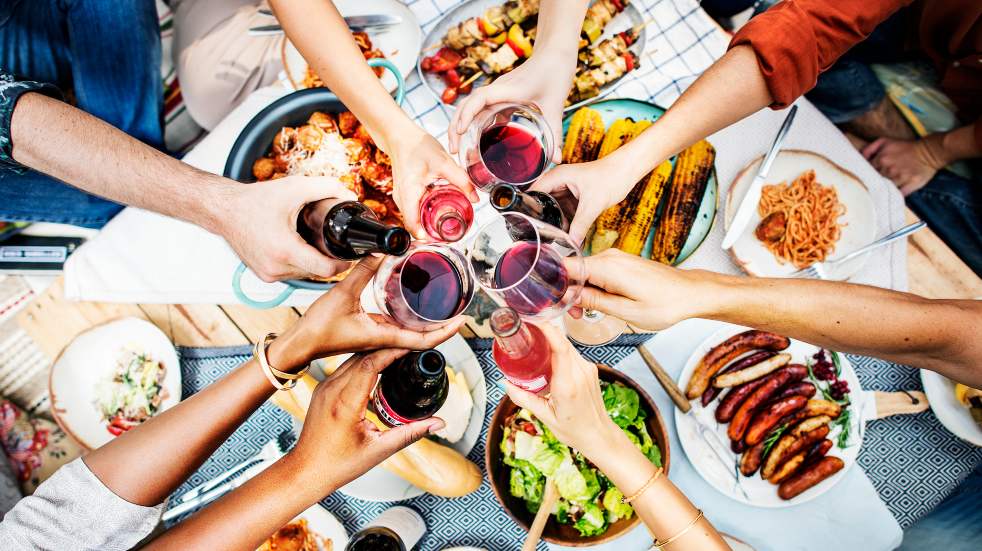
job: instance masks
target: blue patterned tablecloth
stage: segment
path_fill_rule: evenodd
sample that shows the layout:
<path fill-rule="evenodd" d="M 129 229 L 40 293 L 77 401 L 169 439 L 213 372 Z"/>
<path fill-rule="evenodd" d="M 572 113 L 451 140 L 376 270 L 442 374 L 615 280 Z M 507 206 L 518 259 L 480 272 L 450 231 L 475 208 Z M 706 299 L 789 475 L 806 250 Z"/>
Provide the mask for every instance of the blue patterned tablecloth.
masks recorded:
<path fill-rule="evenodd" d="M 901 526 L 905 528 L 937 506 L 982 460 L 982 450 L 959 440 L 944 429 L 930 410 L 922 414 L 892 417 L 868 424 L 859 461 L 881 497 Z M 499 506 L 486 479 L 479 490 L 463 498 L 449 499 L 426 495 L 406 501 L 424 516 L 429 530 L 419 548 L 425 551 L 434 551 L 454 546 L 473 545 L 491 550 L 516 549 L 524 534 Z M 291 429 L 292 422 L 286 413 L 267 403 L 245 422 L 188 481 L 177 493 L 203 482 L 258 452 L 262 445 L 282 431 Z M 181 349 L 184 399 L 213 382 L 247 359 L 250 351 L 246 346 L 220 349 Z M 915 369 L 871 358 L 849 356 L 866 390 L 916 390 L 922 387 Z M 392 504 L 366 502 L 336 493 L 321 501 L 352 533 Z M 503 393 L 498 384 L 501 378 L 491 358 L 489 339 L 468 340 L 486 376 L 488 403 L 482 434 L 486 432 L 492 414 Z M 614 365 L 635 352 L 634 348 L 652 335 L 624 335 L 609 346 L 580 349 L 585 356 L 596 362 Z M 482 437 L 468 456 L 484 471 L 484 442 Z"/>

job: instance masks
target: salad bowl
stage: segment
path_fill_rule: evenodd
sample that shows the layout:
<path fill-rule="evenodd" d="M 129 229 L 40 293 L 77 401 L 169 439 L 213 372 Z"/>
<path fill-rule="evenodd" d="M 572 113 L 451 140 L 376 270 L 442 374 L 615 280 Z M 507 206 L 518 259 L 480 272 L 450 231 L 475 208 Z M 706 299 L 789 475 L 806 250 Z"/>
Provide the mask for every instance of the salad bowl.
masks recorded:
<path fill-rule="evenodd" d="M 510 490 L 510 472 L 512 468 L 505 464 L 501 443 L 504 436 L 506 420 L 520 409 L 505 395 L 495 411 L 490 423 L 486 444 L 486 470 L 494 493 L 501 506 L 518 525 L 528 531 L 535 514 L 529 511 L 523 499 L 513 496 Z M 611 522 L 604 533 L 592 536 L 582 536 L 574 525 L 557 523 L 554 516 L 550 516 L 542 535 L 543 540 L 553 544 L 576 547 L 588 547 L 612 541 L 636 527 L 641 521 L 635 512 L 632 516 Z M 603 365 L 598 365 L 600 379 L 609 383 L 619 383 L 638 393 L 641 407 L 647 414 L 644 423 L 649 435 L 660 451 L 662 467 L 668 473 L 670 461 L 668 438 L 663 420 L 654 401 L 637 383 L 625 374 Z"/>

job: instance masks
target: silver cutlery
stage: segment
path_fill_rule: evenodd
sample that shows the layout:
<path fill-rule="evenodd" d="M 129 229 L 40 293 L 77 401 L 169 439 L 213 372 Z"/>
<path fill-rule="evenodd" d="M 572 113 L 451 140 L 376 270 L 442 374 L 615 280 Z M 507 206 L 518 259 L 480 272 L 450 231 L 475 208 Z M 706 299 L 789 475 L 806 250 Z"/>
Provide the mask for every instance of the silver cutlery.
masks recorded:
<path fill-rule="evenodd" d="M 833 268 L 851 260 L 869 251 L 882 246 L 909 235 L 923 228 L 927 224 L 923 221 L 919 221 L 903 227 L 860 248 L 840 258 L 824 262 L 816 263 L 792 274 L 788 277 L 799 278 L 826 279 Z"/>
<path fill-rule="evenodd" d="M 797 110 L 797 105 L 793 105 L 789 111 L 772 144 L 765 156 L 756 175 L 750 184 L 734 216 L 722 242 L 722 249 L 729 249 L 740 236 L 755 211 L 760 200 L 762 185 L 779 151 L 795 117 Z"/>
<path fill-rule="evenodd" d="M 167 510 L 162 516 L 162 520 L 166 522 L 183 514 L 198 508 L 243 485 L 255 476 L 273 464 L 275 461 L 262 461 L 243 471 L 241 475 L 214 488 L 206 492 L 195 498 L 179 504 Z"/>
<path fill-rule="evenodd" d="M 280 445 L 276 439 L 272 439 L 263 446 L 258 454 L 249 458 L 225 471 L 214 478 L 202 484 L 192 488 L 174 500 L 175 503 L 182 503 L 193 499 L 219 485 L 240 471 L 255 464 L 260 461 L 274 461 L 282 457 L 283 453 L 280 449 Z"/>
<path fill-rule="evenodd" d="M 403 22 L 402 17 L 388 14 L 378 14 L 376 15 L 363 15 L 347 16 L 343 18 L 351 31 L 379 30 L 394 26 Z M 269 25 L 262 25 L 253 27 L 249 29 L 249 35 L 254 36 L 264 36 L 284 33 L 280 24 L 271 24 Z M 272 16 L 272 12 L 260 10 L 263 15 L 268 15 Z"/>

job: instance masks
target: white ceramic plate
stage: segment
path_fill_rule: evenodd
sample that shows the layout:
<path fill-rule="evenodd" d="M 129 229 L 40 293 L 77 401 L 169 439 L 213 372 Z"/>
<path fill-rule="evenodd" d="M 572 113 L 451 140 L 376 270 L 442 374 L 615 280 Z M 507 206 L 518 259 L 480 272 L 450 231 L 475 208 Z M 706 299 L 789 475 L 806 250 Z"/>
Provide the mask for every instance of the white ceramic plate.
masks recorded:
<path fill-rule="evenodd" d="M 733 457 L 734 466 L 725 471 L 721 462 L 701 437 L 693 414 L 714 430 L 722 443 L 728 443 L 727 425 L 716 423 L 714 414 L 720 400 L 716 400 L 704 409 L 698 399 L 691 401 L 692 409 L 689 416 L 675 408 L 675 419 L 679 438 L 686 455 L 700 476 L 721 493 L 737 501 L 758 507 L 775 508 L 795 506 L 812 500 L 831 489 L 855 463 L 861 446 L 862 437 L 860 413 L 862 409 L 862 394 L 859 382 L 852 367 L 843 354 L 840 354 L 842 369 L 841 377 L 848 382 L 852 403 L 850 446 L 843 450 L 834 445 L 828 455 L 841 458 L 845 463 L 844 469 L 791 500 L 782 500 L 777 493 L 777 487 L 756 474 L 750 477 L 741 477 L 741 483 L 749 498 L 745 498 L 734 486 L 732 477 L 738 457 L 727 448 L 723 450 L 728 457 Z M 695 349 L 683 369 L 678 381 L 680 388 L 685 388 L 698 362 L 713 347 L 730 337 L 750 328 L 729 324 L 705 340 Z M 792 355 L 791 363 L 805 364 L 807 359 L 820 349 L 816 346 L 792 339 L 790 347 L 783 351 Z M 835 441 L 836 429 L 829 436 Z"/>
<path fill-rule="evenodd" d="M 428 48 L 424 55 L 433 55 L 438 50 L 433 46 L 441 43 L 449 29 L 470 18 L 480 16 L 489 8 L 501 4 L 501 0 L 467 0 L 448 12 L 430 29 L 424 40 L 424 48 Z M 606 26 L 603 33 L 597 42 L 609 38 L 615 34 L 644 24 L 646 20 L 638 8 L 632 3 L 626 5 L 624 11 L 616 15 Z M 441 95 L 446 87 L 442 77 L 436 74 L 424 72 L 421 67 L 417 67 L 417 71 L 425 87 L 442 104 Z M 611 93 L 624 81 L 623 77 L 602 87 L 598 95 L 564 108 L 564 112 L 570 112 L 586 104 L 599 100 Z M 648 31 L 642 26 L 638 39 L 628 48 L 641 58 L 645 52 Z M 475 87 L 483 86 L 489 83 L 487 77 L 481 76 L 475 83 Z M 648 59 L 640 59 L 641 64 L 649 63 Z M 447 108 L 453 108 L 458 100 Z"/>
<path fill-rule="evenodd" d="M 782 182 L 790 182 L 809 169 L 815 170 L 818 183 L 835 187 L 840 202 L 846 206 L 846 212 L 838 221 L 845 224 L 829 260 L 834 260 L 866 245 L 876 238 L 876 218 L 875 209 L 867 187 L 854 175 L 826 158 L 815 153 L 797 150 L 783 150 L 777 156 L 764 185 Z M 755 209 L 746 227 L 731 249 L 734 260 L 748 274 L 760 277 L 785 277 L 798 270 L 790 263 L 780 264 L 776 257 L 755 237 L 754 232 L 761 219 Z M 725 226 L 728 230 L 736 210 L 758 170 L 763 157 L 756 159 L 738 173 L 728 192 L 725 210 Z M 829 279 L 846 280 L 862 268 L 867 255 L 863 255 L 836 268 Z"/>
<path fill-rule="evenodd" d="M 954 393 L 955 383 L 943 376 L 934 372 L 926 370 L 919 370 L 924 390 L 934 414 L 947 429 L 960 438 L 976 446 L 982 446 L 982 429 L 972 418 L 968 408 L 955 398 Z"/>
<path fill-rule="evenodd" d="M 422 33 L 420 26 L 413 13 L 402 3 L 396 0 L 334 0 L 334 4 L 343 16 L 383 14 L 402 17 L 401 24 L 383 29 L 366 31 L 374 46 L 382 52 L 386 58 L 393 62 L 402 74 L 404 79 L 408 77 L 416 64 L 421 49 Z M 300 53 L 291 42 L 287 41 L 284 50 L 283 62 L 288 84 L 299 90 L 305 77 L 308 64 Z M 390 93 L 396 91 L 397 81 L 390 71 L 384 71 L 382 78 L 383 85 Z"/>
<path fill-rule="evenodd" d="M 49 391 L 53 415 L 61 427 L 84 447 L 94 449 L 112 440 L 114 436 L 106 430 L 107 424 L 98 410 L 96 404 L 98 386 L 104 381 L 111 378 L 117 367 L 117 359 L 124 348 L 146 353 L 154 359 L 162 363 L 166 370 L 163 387 L 168 393 L 157 413 L 177 404 L 181 398 L 181 372 L 176 350 L 165 334 L 153 324 L 139 318 L 124 318 L 98 326 L 79 335 L 66 347 L 52 367 L 49 380 Z"/>
<path fill-rule="evenodd" d="M 469 422 L 462 439 L 454 444 L 450 444 L 438 438 L 433 438 L 438 442 L 448 445 L 465 456 L 472 450 L 479 438 L 487 406 L 487 398 L 484 374 L 476 357 L 462 336 L 458 334 L 437 347 L 454 371 L 465 376 L 469 386 L 474 404 Z M 377 502 L 389 502 L 409 499 L 422 495 L 423 491 L 397 475 L 377 465 L 362 476 L 339 489 L 342 493 L 361 500 Z M 338 364 L 342 363 L 346 358 L 338 357 Z"/>
<path fill-rule="evenodd" d="M 344 549 L 348 542 L 348 536 L 347 532 L 339 521 L 327 510 L 319 504 L 315 504 L 293 519 L 293 521 L 304 519 L 307 521 L 308 529 L 321 538 L 331 540 L 333 551 L 340 551 Z M 318 546 L 321 551 L 326 551 L 324 545 L 323 547 L 318 540 Z"/>

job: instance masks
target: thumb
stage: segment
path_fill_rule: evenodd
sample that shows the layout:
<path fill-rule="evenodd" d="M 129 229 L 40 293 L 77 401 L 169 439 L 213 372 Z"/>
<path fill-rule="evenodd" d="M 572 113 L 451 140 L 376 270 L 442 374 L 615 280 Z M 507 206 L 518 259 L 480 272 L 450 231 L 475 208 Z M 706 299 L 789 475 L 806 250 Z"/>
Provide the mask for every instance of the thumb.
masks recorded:
<path fill-rule="evenodd" d="M 552 161 L 557 165 L 562 163 L 563 149 L 564 142 L 563 137 L 562 110 L 547 119 L 552 131 L 553 137 L 554 151 Z"/>
<path fill-rule="evenodd" d="M 439 172 L 439 176 L 446 180 L 466 194 L 471 202 L 476 202 L 480 199 L 466 171 L 451 159 L 448 159 L 442 166 Z"/>
<path fill-rule="evenodd" d="M 868 160 L 875 156 L 883 147 L 887 143 L 885 138 L 879 138 L 867 145 L 861 150 L 861 154 Z"/>
<path fill-rule="evenodd" d="M 547 425 L 550 425 L 554 418 L 550 407 L 545 399 L 537 395 L 524 390 L 505 380 L 504 385 L 509 398 L 517 405 L 532 412 L 534 416 Z"/>
<path fill-rule="evenodd" d="M 413 444 L 424 437 L 440 430 L 445 426 L 445 422 L 441 419 L 436 417 L 422 420 L 407 424 L 385 431 L 379 436 L 378 445 L 381 452 L 388 457 Z"/>
<path fill-rule="evenodd" d="M 621 296 L 608 293 L 596 287 L 586 286 L 582 289 L 577 305 L 581 308 L 598 311 L 627 320 L 627 314 L 633 303 L 630 299 L 625 298 Z"/>
<path fill-rule="evenodd" d="M 583 242 L 597 216 L 590 212 L 593 209 L 578 208 L 570 225 L 569 234 L 572 241 L 582 247 Z M 582 202 L 579 206 L 583 206 Z"/>

